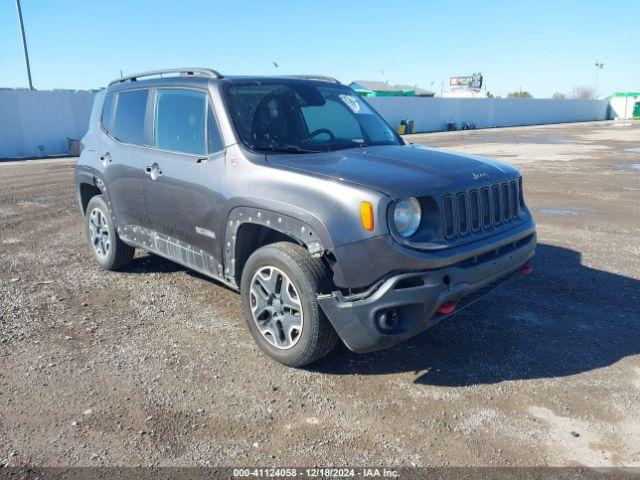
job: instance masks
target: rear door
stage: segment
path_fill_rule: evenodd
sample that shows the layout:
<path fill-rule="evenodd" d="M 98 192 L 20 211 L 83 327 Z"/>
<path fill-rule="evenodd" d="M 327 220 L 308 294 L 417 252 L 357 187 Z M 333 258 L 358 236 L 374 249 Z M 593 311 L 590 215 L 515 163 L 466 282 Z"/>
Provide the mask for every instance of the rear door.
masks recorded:
<path fill-rule="evenodd" d="M 146 225 L 148 221 L 143 191 L 143 158 L 149 138 L 146 120 L 149 98 L 149 89 L 136 89 L 132 90 L 106 94 L 101 121 L 101 126 L 104 133 L 98 154 L 104 169 L 104 176 L 108 196 L 117 225 Z"/>
<path fill-rule="evenodd" d="M 144 183 L 144 191 L 147 211 L 154 229 L 199 250 L 204 250 L 220 260 L 218 244 L 221 233 L 215 231 L 221 214 L 219 210 L 223 204 L 222 196 L 225 168 L 224 149 L 214 113 L 206 90 L 179 88 L 157 88 L 154 93 L 155 101 L 153 129 L 153 144 L 149 151 L 149 162 L 144 165 L 146 172 Z"/>

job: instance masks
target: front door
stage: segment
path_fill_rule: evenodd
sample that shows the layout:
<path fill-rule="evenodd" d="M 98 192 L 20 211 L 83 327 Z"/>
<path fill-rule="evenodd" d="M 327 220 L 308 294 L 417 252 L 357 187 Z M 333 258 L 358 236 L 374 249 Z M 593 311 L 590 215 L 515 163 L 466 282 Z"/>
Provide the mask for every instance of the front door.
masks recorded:
<path fill-rule="evenodd" d="M 225 156 L 216 121 L 205 90 L 158 88 L 155 94 L 154 143 L 147 153 L 143 166 L 145 170 L 144 189 L 146 207 L 153 229 L 169 237 L 168 241 L 178 240 L 177 245 L 192 249 L 196 253 L 202 250 L 220 260 L 220 250 L 218 246 L 222 236 L 215 229 L 219 223 L 219 209 L 222 204 L 222 192 L 225 169 Z"/>

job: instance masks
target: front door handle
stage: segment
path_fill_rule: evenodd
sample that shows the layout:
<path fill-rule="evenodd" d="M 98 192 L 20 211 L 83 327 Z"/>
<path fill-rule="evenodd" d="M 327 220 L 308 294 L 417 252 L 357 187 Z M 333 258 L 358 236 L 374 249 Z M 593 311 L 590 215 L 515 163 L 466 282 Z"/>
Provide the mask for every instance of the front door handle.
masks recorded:
<path fill-rule="evenodd" d="M 157 163 L 154 163 L 153 165 L 145 167 L 145 173 L 150 175 L 151 179 L 153 180 L 157 180 L 159 176 L 160 176 L 164 173 L 160 169 Z"/>

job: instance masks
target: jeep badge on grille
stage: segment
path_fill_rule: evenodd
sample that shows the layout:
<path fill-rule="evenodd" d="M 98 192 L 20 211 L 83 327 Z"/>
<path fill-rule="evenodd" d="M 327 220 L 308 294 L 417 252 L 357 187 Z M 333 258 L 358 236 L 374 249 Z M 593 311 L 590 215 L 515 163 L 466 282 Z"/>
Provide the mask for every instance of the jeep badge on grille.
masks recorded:
<path fill-rule="evenodd" d="M 490 178 L 489 174 L 485 172 L 482 172 L 478 173 L 472 173 L 472 175 L 473 179 L 478 181 L 481 180 L 485 180 Z"/>

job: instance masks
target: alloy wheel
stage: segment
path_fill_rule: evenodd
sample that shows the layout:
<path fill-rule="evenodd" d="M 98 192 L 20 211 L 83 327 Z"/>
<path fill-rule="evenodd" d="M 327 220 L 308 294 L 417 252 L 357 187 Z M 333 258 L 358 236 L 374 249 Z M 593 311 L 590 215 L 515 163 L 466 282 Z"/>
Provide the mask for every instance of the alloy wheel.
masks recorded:
<path fill-rule="evenodd" d="M 90 241 L 93 248 L 97 255 L 101 258 L 107 257 L 111 245 L 106 215 L 98 208 L 94 208 L 91 212 L 89 218 L 89 227 Z"/>
<path fill-rule="evenodd" d="M 250 303 L 253 319 L 264 338 L 273 346 L 279 349 L 290 349 L 297 343 L 300 338 L 303 329 L 304 317 L 297 288 L 288 276 L 281 270 L 273 266 L 263 266 L 252 277 L 250 289 Z"/>

